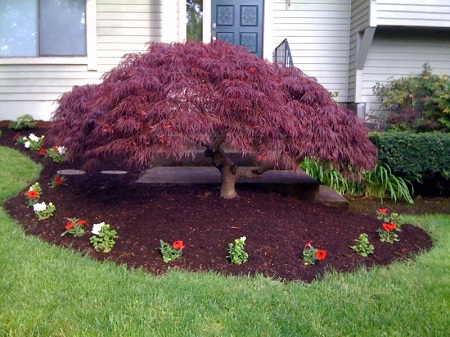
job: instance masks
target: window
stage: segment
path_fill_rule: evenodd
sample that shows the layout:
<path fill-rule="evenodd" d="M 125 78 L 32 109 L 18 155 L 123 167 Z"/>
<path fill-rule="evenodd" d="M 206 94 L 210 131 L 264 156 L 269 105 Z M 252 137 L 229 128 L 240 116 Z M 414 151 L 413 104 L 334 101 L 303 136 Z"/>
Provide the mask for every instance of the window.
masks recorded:
<path fill-rule="evenodd" d="M 187 17 L 186 24 L 186 29 L 187 41 L 202 42 L 203 36 L 202 38 L 203 22 L 203 0 L 186 0 L 186 13 Z"/>
<path fill-rule="evenodd" d="M 40 57 L 63 56 L 87 56 L 86 35 L 86 0 L 0 0 L 0 57 Z"/>

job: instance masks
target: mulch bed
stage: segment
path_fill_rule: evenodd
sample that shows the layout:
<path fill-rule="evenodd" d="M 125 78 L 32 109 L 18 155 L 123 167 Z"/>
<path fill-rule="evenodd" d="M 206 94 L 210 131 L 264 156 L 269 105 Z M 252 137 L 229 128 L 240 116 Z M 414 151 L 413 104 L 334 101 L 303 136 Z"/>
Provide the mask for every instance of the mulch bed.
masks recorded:
<path fill-rule="evenodd" d="M 409 258 L 419 251 L 428 249 L 433 245 L 430 236 L 423 230 L 410 224 L 404 224 L 398 233 L 400 241 L 393 244 L 379 242 L 377 230 L 382 223 L 376 219 L 376 208 L 371 216 L 334 208 L 315 202 L 298 200 L 290 196 L 253 187 L 240 187 L 238 191 L 240 198 L 235 200 L 220 199 L 218 187 L 195 185 L 180 186 L 137 184 L 138 172 L 132 172 L 122 175 L 103 174 L 95 172 L 77 176 L 67 176 L 67 185 L 53 188 L 48 185 L 58 170 L 70 168 L 80 168 L 80 163 L 70 163 L 56 164 L 19 145 L 14 145 L 13 137 L 18 132 L 7 129 L 5 123 L 0 123 L 3 135 L 0 139 L 0 145 L 16 149 L 44 166 L 39 182 L 43 190 L 41 201 L 52 202 L 58 207 L 53 218 L 41 221 L 37 220 L 31 207 L 27 207 L 25 196 L 21 193 L 5 202 L 4 206 L 12 218 L 18 221 L 28 234 L 37 236 L 53 244 L 75 250 L 99 260 L 108 259 L 132 268 L 142 267 L 150 273 L 161 274 L 170 268 L 194 271 L 214 271 L 228 275 L 252 275 L 259 274 L 280 279 L 310 282 L 327 271 L 349 272 L 361 266 L 386 265 L 395 260 Z M 90 233 L 82 237 L 61 236 L 68 218 L 82 218 L 90 225 L 104 221 L 117 231 L 119 236 L 113 250 L 108 254 L 95 251 L 89 242 Z M 245 248 L 249 255 L 249 261 L 241 265 L 233 265 L 226 259 L 228 244 L 242 236 L 247 236 Z M 186 247 L 181 258 L 167 264 L 163 262 L 159 250 L 159 240 L 170 242 L 183 239 Z M 311 266 L 305 266 L 301 258 L 304 245 L 311 239 L 315 248 L 327 250 L 326 259 Z M 362 232 L 368 233 L 370 242 L 375 246 L 375 253 L 364 259 L 348 248 Z M 20 132 L 23 137 L 32 132 L 39 136 L 45 134 L 47 125 L 40 123 L 35 129 Z M 110 169 L 109 164 L 105 163 L 104 170 Z M 44 144 L 48 147 L 55 144 Z"/>

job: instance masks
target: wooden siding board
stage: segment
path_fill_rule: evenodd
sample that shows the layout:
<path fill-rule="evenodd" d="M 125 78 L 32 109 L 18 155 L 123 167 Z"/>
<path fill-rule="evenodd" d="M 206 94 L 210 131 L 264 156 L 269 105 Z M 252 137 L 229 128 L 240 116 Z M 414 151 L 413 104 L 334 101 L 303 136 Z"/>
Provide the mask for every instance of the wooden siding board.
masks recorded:
<path fill-rule="evenodd" d="M 431 27 L 450 27 L 450 1 L 417 1 L 388 1 L 377 1 L 377 24 L 382 25 Z"/>
<path fill-rule="evenodd" d="M 285 38 L 288 39 L 294 63 L 298 67 L 308 75 L 314 77 L 329 90 L 339 91 L 339 100 L 344 100 L 347 93 L 348 49 L 350 18 L 350 0 L 339 1 L 327 0 L 303 0 L 296 2 L 292 1 L 289 7 L 285 1 L 277 1 L 273 4 L 274 12 L 272 33 L 275 46 Z"/>

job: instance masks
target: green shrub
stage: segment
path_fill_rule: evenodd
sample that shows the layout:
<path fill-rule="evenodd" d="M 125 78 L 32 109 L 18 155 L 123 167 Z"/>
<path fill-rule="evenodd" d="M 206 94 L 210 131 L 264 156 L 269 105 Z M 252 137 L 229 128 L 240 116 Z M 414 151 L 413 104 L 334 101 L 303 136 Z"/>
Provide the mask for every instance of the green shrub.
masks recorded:
<path fill-rule="evenodd" d="M 19 117 L 14 121 L 11 121 L 8 126 L 9 129 L 16 130 L 26 129 L 30 128 L 34 128 L 36 124 L 36 122 L 32 116 L 28 114 L 26 114 Z"/>
<path fill-rule="evenodd" d="M 436 176 L 445 179 L 450 179 L 450 134 L 445 134 L 437 132 L 431 133 L 391 132 L 373 132 L 369 134 L 370 140 L 375 144 L 378 149 L 378 162 L 388 165 L 394 174 L 413 181 L 421 182 L 435 178 Z"/>
<path fill-rule="evenodd" d="M 380 117 L 387 125 L 388 129 L 401 130 L 410 130 L 418 132 L 439 131 L 449 132 L 450 128 L 450 78 L 446 75 L 438 75 L 432 74 L 430 66 L 427 63 L 423 65 L 423 70 L 419 75 L 403 77 L 399 79 L 393 80 L 386 84 L 381 84 L 377 82 L 373 89 L 380 101 L 382 108 L 387 112 Z"/>

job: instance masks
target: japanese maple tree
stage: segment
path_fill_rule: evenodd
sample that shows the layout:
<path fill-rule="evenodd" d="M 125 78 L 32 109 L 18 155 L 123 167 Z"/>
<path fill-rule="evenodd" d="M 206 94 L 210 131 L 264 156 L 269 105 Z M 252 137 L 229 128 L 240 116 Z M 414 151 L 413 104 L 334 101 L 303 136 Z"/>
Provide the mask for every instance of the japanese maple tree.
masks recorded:
<path fill-rule="evenodd" d="M 337 105 L 325 88 L 296 68 L 283 68 L 254 56 L 244 48 L 217 41 L 208 44 L 194 43 L 177 43 L 173 44 L 151 43 L 146 53 L 125 55 L 119 65 L 104 75 L 102 83 L 75 87 L 60 98 L 58 107 L 53 116 L 49 137 L 55 144 L 66 147 L 70 158 L 83 158 L 86 170 L 92 168 L 108 157 L 123 158 L 124 165 L 144 168 L 153 163 L 157 157 L 193 158 L 200 148 L 205 149 L 205 154 L 220 171 L 222 179 L 221 197 L 236 198 L 235 183 L 239 177 L 258 177 L 267 170 L 279 168 L 297 170 L 300 162 L 307 157 L 333 164 L 342 171 L 368 169 L 376 163 L 376 149 L 367 138 L 367 131 L 353 113 Z M 255 155 L 259 166 L 253 169 L 239 167 L 228 157 L 224 148 Z"/>

